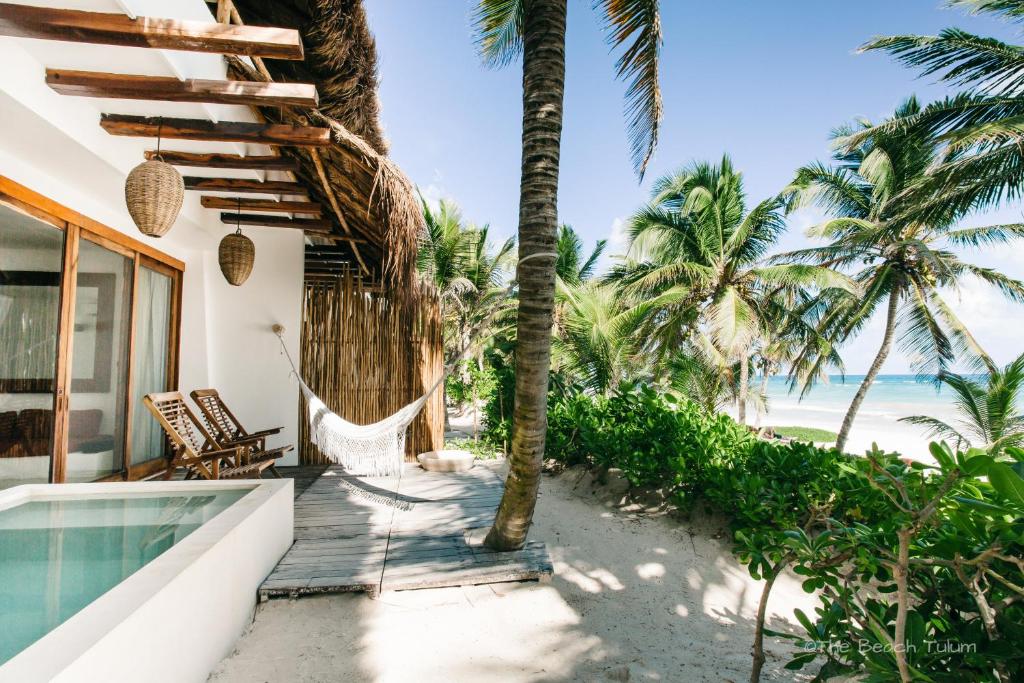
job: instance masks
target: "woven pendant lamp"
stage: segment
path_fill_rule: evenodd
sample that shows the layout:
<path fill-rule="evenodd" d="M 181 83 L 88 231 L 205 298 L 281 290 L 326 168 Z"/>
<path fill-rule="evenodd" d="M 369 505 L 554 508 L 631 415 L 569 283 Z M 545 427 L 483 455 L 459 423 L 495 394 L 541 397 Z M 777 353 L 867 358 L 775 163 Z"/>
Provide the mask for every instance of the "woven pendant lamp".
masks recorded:
<path fill-rule="evenodd" d="M 141 232 L 152 237 L 160 237 L 167 233 L 173 225 L 180 211 L 184 195 L 184 185 L 182 177 L 174 167 L 162 161 L 159 156 L 162 121 L 158 127 L 157 146 L 157 156 L 154 160 L 145 161 L 134 168 L 128 175 L 125 186 L 125 198 L 129 213 Z"/>
<path fill-rule="evenodd" d="M 225 236 L 220 242 L 218 250 L 218 259 L 221 270 L 228 283 L 234 286 L 240 286 L 247 280 L 253 268 L 255 256 L 255 246 L 251 239 L 241 233 L 240 218 L 236 224 L 236 232 Z"/>

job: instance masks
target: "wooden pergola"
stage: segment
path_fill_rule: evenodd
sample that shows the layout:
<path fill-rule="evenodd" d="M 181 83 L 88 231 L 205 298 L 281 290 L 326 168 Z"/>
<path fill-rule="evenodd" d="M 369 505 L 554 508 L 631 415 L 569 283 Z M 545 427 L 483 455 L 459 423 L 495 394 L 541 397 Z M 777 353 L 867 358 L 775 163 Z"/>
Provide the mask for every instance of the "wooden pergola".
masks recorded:
<path fill-rule="evenodd" d="M 201 206 L 220 212 L 223 224 L 304 231 L 315 246 L 331 246 L 336 259 L 352 265 L 365 284 L 402 290 L 412 283 L 416 239 L 421 225 L 412 186 L 382 152 L 318 108 L 322 100 L 316 82 L 278 82 L 265 60 L 301 62 L 307 55 L 298 29 L 245 25 L 234 0 L 217 0 L 214 23 L 0 3 L 0 36 L 222 54 L 227 58 L 232 79 L 218 80 L 93 72 L 67 68 L 46 69 L 46 84 L 64 96 L 249 106 L 261 122 L 219 121 L 103 113 L 100 124 L 110 135 L 266 145 L 271 153 L 253 156 L 161 150 L 159 156 L 165 162 L 185 168 L 248 170 L 285 174 L 288 180 L 184 176 L 187 191 L 227 193 L 202 195 Z M 146 159 L 157 158 L 156 149 L 145 152 Z M 246 197 L 250 194 L 272 195 L 274 199 Z"/>
<path fill-rule="evenodd" d="M 256 122 L 102 113 L 99 124 L 109 135 L 218 143 L 209 151 L 181 151 L 154 145 L 143 156 L 212 175 L 182 175 L 186 191 L 202 193 L 199 202 L 225 225 L 302 231 L 306 238 L 301 362 L 304 379 L 332 410 L 360 424 L 380 420 L 418 396 L 441 375 L 443 353 L 439 305 L 435 293 L 415 276 L 416 251 L 423 224 L 419 201 L 410 182 L 390 159 L 377 119 L 375 47 L 360 0 L 325 0 L 314 4 L 298 0 L 220 0 L 209 2 L 215 21 L 203 22 L 0 3 L 0 36 L 220 54 L 227 60 L 227 78 L 221 80 L 93 72 L 72 67 L 46 69 L 46 85 L 65 96 L 249 107 Z M 444 404 L 439 391 L 412 426 L 407 444 L 410 453 L 438 448 L 443 444 Z M 304 428 L 299 449 L 301 462 L 323 462 Z M 224 152 L 222 142 L 260 145 L 257 155 Z M 258 178 L 227 177 L 240 171 L 256 171 Z"/>

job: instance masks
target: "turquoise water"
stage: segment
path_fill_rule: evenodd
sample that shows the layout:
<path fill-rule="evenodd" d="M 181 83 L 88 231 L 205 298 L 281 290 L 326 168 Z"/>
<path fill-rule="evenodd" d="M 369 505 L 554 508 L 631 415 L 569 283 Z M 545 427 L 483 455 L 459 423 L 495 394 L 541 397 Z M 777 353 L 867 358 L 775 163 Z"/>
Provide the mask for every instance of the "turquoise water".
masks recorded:
<path fill-rule="evenodd" d="M 913 458 L 930 460 L 927 429 L 902 422 L 900 418 L 915 415 L 928 415 L 955 425 L 959 422 L 949 390 L 937 386 L 934 382 L 907 374 L 877 376 L 858 413 L 847 443 L 847 452 L 862 453 L 876 444 L 887 451 L 896 451 Z M 844 380 L 836 375 L 827 383 L 819 383 L 801 400 L 798 394 L 790 394 L 785 377 L 778 376 L 769 378 L 767 414 L 757 415 L 760 425 L 817 427 L 837 432 L 855 393 L 863 380 L 863 375 L 848 375 Z"/>
<path fill-rule="evenodd" d="M 874 380 L 859 415 L 896 419 L 914 414 L 949 415 L 953 410 L 949 391 L 927 379 L 921 379 L 914 375 L 880 375 Z M 785 377 L 777 376 L 770 377 L 768 388 L 769 410 L 800 407 L 805 410 L 844 414 L 863 379 L 864 375 L 847 375 L 844 382 L 841 376 L 831 376 L 828 384 L 818 383 L 801 401 L 798 393 L 790 394 Z"/>
<path fill-rule="evenodd" d="M 141 495 L 110 498 L 34 500 L 0 511 L 0 665 L 55 628 L 139 569 L 166 551 L 251 490 L 244 488 L 209 492 L 202 495 Z"/>

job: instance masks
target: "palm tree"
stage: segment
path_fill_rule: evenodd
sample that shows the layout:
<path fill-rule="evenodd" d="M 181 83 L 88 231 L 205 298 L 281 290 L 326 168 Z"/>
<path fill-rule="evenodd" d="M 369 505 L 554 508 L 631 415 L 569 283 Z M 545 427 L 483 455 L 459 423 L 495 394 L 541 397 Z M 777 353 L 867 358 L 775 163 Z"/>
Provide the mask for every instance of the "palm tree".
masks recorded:
<path fill-rule="evenodd" d="M 835 167 L 814 164 L 801 168 L 786 193 L 792 201 L 791 209 L 809 202 L 825 209 L 833 217 L 808 231 L 810 237 L 827 239 L 830 243 L 782 255 L 780 260 L 816 264 L 842 270 L 855 269 L 862 296 L 836 297 L 818 325 L 821 335 L 836 345 L 856 335 L 880 307 L 885 311 L 885 327 L 880 347 L 844 418 L 836 446 L 842 450 L 863 400 L 891 351 L 899 329 L 901 348 L 915 359 L 913 365 L 919 373 L 942 374 L 960 351 L 971 351 L 974 358 L 983 357 L 983 351 L 946 302 L 943 289 L 956 289 L 962 278 L 971 274 L 993 285 L 1014 301 L 1024 301 L 1024 284 L 993 270 L 963 261 L 950 248 L 1005 241 L 1022 234 L 1020 225 L 954 229 L 967 210 L 956 203 L 922 202 L 918 190 L 939 153 L 934 139 L 918 132 L 897 130 L 863 121 L 858 126 L 875 131 L 853 147 L 842 146 L 834 153 Z M 910 98 L 896 111 L 896 117 L 913 117 L 922 111 L 915 98 Z M 857 131 L 845 127 L 832 134 L 840 140 L 849 140 Z"/>
<path fill-rule="evenodd" d="M 857 132 L 842 143 L 851 150 L 876 133 L 889 135 L 906 132 L 935 137 L 945 148 L 918 188 L 911 191 L 922 206 L 917 212 L 931 219 L 933 213 L 940 217 L 953 206 L 962 211 L 998 204 L 1002 201 L 1019 199 L 1024 191 L 1024 127 L 1020 124 L 1024 111 L 1024 51 L 1022 47 L 957 29 L 946 29 L 936 36 L 902 35 L 876 38 L 863 46 L 861 50 L 881 50 L 889 53 L 905 64 L 922 70 L 923 75 L 936 76 L 945 83 L 966 89 L 961 93 L 933 103 L 921 109 Z M 1016 22 L 1024 21 L 1024 3 L 1017 0 L 948 0 L 947 5 L 967 8 L 973 13 L 988 13 Z"/>
<path fill-rule="evenodd" d="M 509 305 L 505 280 L 515 242 L 511 237 L 495 248 L 489 238 L 489 226 L 476 227 L 465 222 L 457 205 L 447 200 L 441 200 L 436 210 L 421 198 L 426 228 L 422 237 L 418 254 L 418 269 L 422 277 L 434 285 L 439 294 L 445 331 L 445 364 L 449 365 L 464 357 L 476 354 L 492 335 L 501 310 Z"/>
<path fill-rule="evenodd" d="M 505 489 L 493 526 L 485 544 L 495 550 L 517 550 L 524 545 L 536 503 L 544 446 L 554 300 L 558 173 L 564 97 L 566 0 L 481 0 L 474 17 L 484 58 L 494 66 L 506 65 L 521 54 L 523 58 L 523 107 L 521 181 L 520 190 L 517 340 L 515 352 L 515 394 L 510 467 Z M 657 0 L 598 0 L 606 22 L 609 42 L 615 47 L 628 44 L 616 65 L 618 75 L 631 81 L 626 94 L 629 134 L 636 171 L 641 176 L 655 148 L 662 110 L 658 76 L 658 62 L 661 34 Z"/>
<path fill-rule="evenodd" d="M 555 266 L 556 276 L 560 286 L 579 286 L 593 277 L 597 262 L 607 246 L 607 240 L 598 240 L 594 248 L 588 256 L 584 259 L 584 247 L 583 240 L 571 225 L 563 224 L 558 227 L 556 250 L 558 256 Z"/>
<path fill-rule="evenodd" d="M 561 298 L 562 311 L 558 333 L 554 340 L 554 366 L 575 380 L 576 385 L 585 390 L 598 394 L 606 394 L 622 382 L 636 377 L 642 345 L 635 333 L 638 326 L 645 316 L 645 304 L 629 305 L 612 285 L 591 282 L 564 289 Z"/>
<path fill-rule="evenodd" d="M 678 172 L 664 176 L 655 183 L 651 201 L 634 215 L 629 226 L 630 247 L 625 261 L 613 269 L 609 277 L 621 286 L 624 294 L 637 301 L 648 301 L 649 314 L 644 335 L 655 358 L 670 359 L 685 342 L 700 350 L 709 362 L 723 370 L 738 364 L 738 420 L 745 423 L 749 376 L 749 359 L 755 342 L 763 337 L 767 312 L 765 302 L 784 291 L 808 286 L 854 288 L 847 278 L 825 267 L 793 264 L 767 265 L 763 259 L 785 229 L 782 198 L 770 198 L 748 210 L 741 176 L 726 155 L 718 165 L 696 161 Z"/>
<path fill-rule="evenodd" d="M 938 437 L 954 441 L 958 447 L 980 447 L 998 453 L 1011 446 L 1020 446 L 1024 441 L 1024 416 L 1020 411 L 1020 393 L 1024 385 L 1024 353 L 1000 370 L 990 363 L 988 376 L 982 381 L 968 375 L 949 373 L 940 376 L 940 381 L 952 391 L 954 403 L 960 418 L 958 426 L 954 426 L 933 417 L 918 415 L 903 418 L 900 420 L 929 428 L 928 437 Z"/>

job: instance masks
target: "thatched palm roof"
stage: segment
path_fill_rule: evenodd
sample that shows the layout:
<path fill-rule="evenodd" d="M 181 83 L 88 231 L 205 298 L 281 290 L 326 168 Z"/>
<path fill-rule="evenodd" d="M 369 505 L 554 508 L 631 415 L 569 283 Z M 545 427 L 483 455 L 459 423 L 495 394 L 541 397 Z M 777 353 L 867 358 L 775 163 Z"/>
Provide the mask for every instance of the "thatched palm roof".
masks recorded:
<path fill-rule="evenodd" d="M 267 108 L 259 110 L 268 121 L 303 122 L 331 128 L 333 145 L 319 152 L 317 157 L 307 151 L 285 147 L 282 152 L 296 157 L 300 163 L 300 176 L 316 200 L 331 209 L 325 213 L 334 220 L 336 233 L 357 238 L 353 262 L 361 261 L 376 279 L 400 288 L 412 284 L 418 240 L 423 220 L 411 182 L 386 155 L 387 149 L 378 118 L 376 45 L 368 26 L 361 0 L 235 0 L 235 6 L 245 24 L 296 28 L 301 32 L 307 57 L 301 62 L 269 60 L 264 63 L 274 81 L 316 83 L 320 98 L 319 108 L 309 109 L 298 107 L 285 109 Z M 239 59 L 229 59 L 234 71 L 243 78 L 264 81 L 266 76 Z M 327 177 L 329 190 L 324 188 L 321 172 Z"/>

